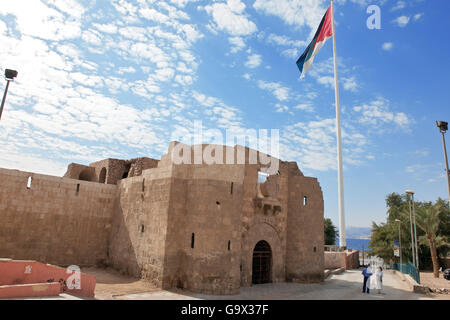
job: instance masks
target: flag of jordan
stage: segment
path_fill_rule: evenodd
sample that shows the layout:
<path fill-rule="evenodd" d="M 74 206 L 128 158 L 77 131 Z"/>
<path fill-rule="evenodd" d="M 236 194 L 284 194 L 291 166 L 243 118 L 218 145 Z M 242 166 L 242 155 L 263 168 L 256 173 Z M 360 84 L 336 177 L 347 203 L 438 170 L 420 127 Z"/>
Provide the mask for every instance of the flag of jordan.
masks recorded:
<path fill-rule="evenodd" d="M 333 34 L 332 30 L 331 7 L 329 7 L 323 18 L 315 35 L 312 41 L 297 61 L 296 63 L 301 73 L 301 77 L 303 78 L 305 74 L 312 66 L 315 55 L 319 52 L 321 48 L 324 44 Z"/>

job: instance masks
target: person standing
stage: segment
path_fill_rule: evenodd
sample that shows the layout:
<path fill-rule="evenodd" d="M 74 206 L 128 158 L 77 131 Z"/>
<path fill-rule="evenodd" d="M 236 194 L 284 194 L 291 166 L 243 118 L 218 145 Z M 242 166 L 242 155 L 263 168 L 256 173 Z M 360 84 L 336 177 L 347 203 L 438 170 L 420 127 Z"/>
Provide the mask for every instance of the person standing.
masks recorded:
<path fill-rule="evenodd" d="M 365 266 L 362 272 L 364 278 L 363 279 L 363 293 L 370 293 L 370 282 L 368 282 L 372 273 L 371 274 L 370 264 L 369 266 Z"/>
<path fill-rule="evenodd" d="M 376 285 L 377 293 L 380 294 L 381 294 L 382 284 L 383 271 L 382 267 L 379 267 L 375 275 L 376 279 Z"/>

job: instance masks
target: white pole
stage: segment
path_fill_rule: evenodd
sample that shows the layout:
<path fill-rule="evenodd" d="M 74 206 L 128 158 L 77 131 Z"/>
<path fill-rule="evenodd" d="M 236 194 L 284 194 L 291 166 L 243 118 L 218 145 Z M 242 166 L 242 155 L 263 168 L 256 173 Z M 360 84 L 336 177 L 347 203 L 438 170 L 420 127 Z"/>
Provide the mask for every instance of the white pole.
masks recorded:
<path fill-rule="evenodd" d="M 407 198 L 408 196 L 410 211 L 410 220 L 411 238 L 411 242 L 412 258 L 412 262 L 415 267 L 416 265 L 415 253 L 414 242 L 413 224 L 412 210 L 411 201 L 408 194 Z M 412 195 L 413 197 L 413 194 Z"/>
<path fill-rule="evenodd" d="M 339 214 L 339 223 L 340 245 L 342 247 L 346 247 L 345 223 L 344 202 L 343 172 L 342 156 L 341 135 L 340 112 L 339 94 L 338 79 L 337 62 L 336 43 L 335 32 L 334 15 L 334 11 L 333 0 L 331 0 L 332 31 L 333 35 L 333 43 L 334 65 L 335 87 L 336 113 L 336 124 L 337 138 L 338 170 L 338 192 L 339 200 L 338 198 Z"/>
<path fill-rule="evenodd" d="M 414 231 L 415 246 L 415 250 L 416 266 L 418 272 L 419 270 L 419 262 L 418 251 L 417 240 L 416 223 L 415 214 L 414 193 L 412 196 L 413 215 Z"/>

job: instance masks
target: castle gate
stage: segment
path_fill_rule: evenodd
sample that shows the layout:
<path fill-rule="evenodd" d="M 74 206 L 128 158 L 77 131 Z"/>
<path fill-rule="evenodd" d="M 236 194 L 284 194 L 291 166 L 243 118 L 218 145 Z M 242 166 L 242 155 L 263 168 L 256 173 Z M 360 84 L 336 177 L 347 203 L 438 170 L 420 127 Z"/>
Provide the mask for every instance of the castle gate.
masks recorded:
<path fill-rule="evenodd" d="M 262 240 L 256 244 L 253 253 L 252 276 L 252 283 L 254 284 L 271 283 L 272 256 L 272 251 L 270 245 L 266 241 Z"/>

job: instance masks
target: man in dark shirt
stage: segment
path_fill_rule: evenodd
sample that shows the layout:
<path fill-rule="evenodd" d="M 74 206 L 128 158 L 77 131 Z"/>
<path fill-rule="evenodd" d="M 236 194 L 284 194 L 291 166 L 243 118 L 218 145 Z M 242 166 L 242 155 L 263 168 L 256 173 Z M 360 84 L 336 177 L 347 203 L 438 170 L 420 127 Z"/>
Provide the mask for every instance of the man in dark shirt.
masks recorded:
<path fill-rule="evenodd" d="M 366 293 L 366 289 L 367 289 L 367 293 L 371 292 L 370 291 L 369 286 L 368 287 L 367 282 L 372 274 L 370 268 L 370 264 L 369 266 L 365 266 L 362 272 L 363 276 L 364 276 L 363 283 L 363 293 Z"/>

